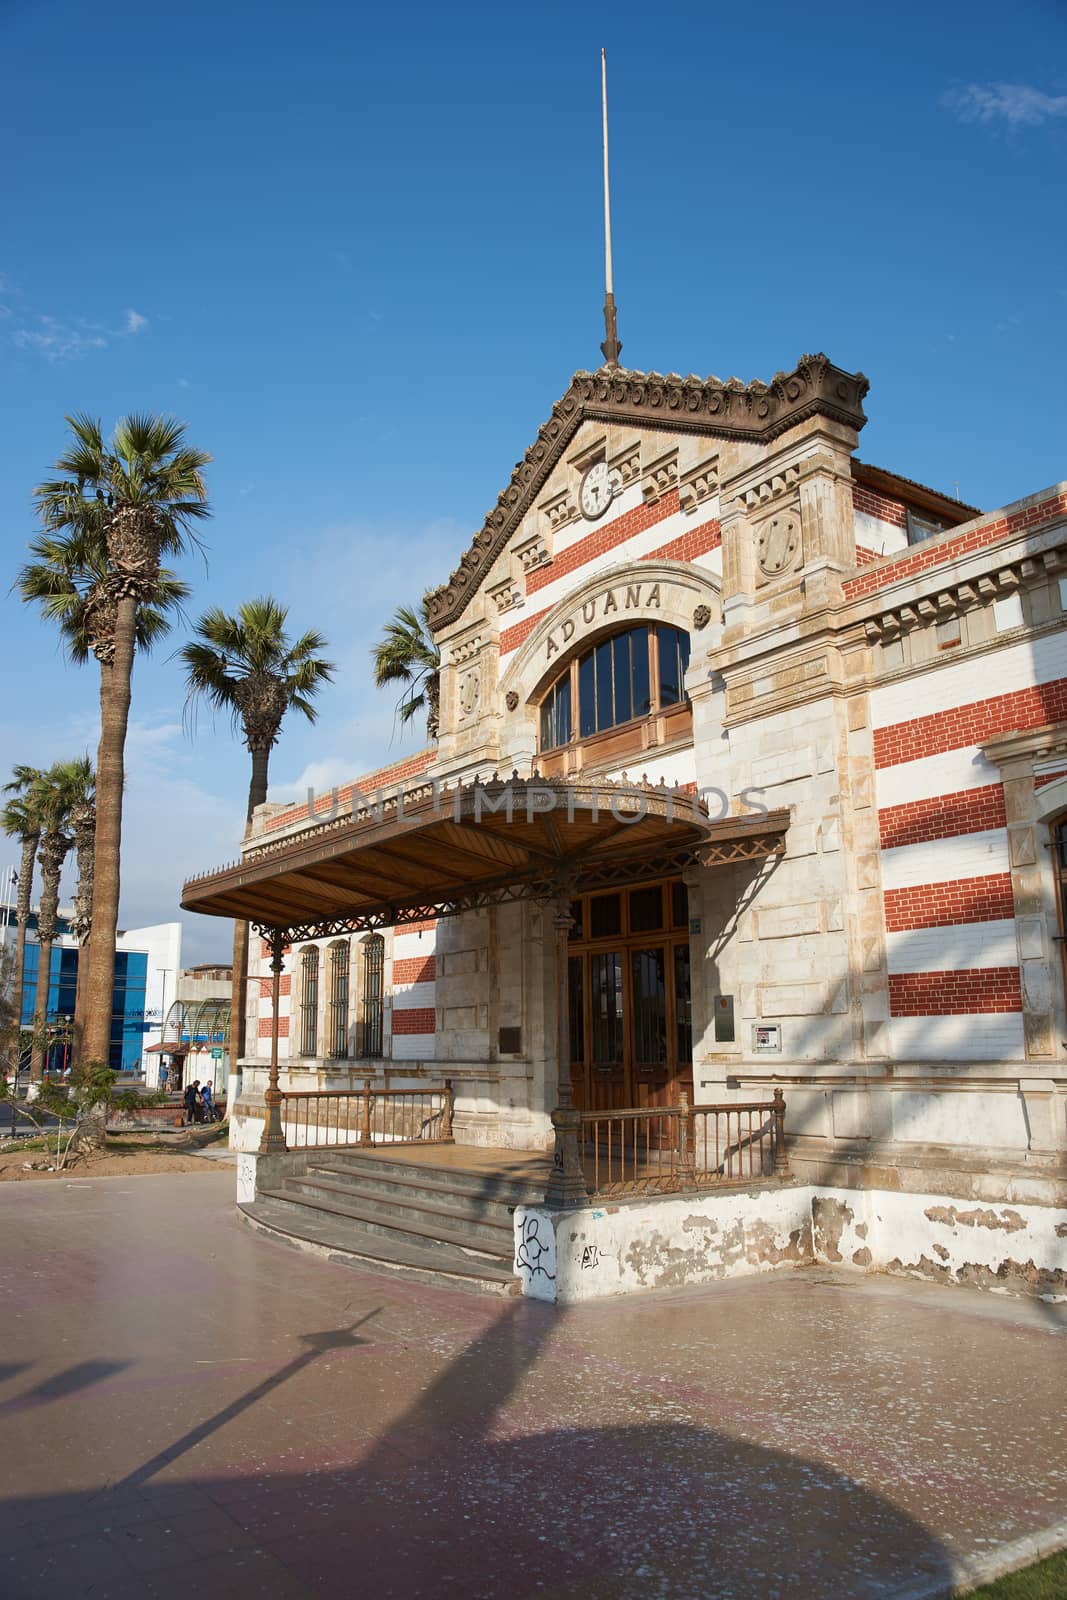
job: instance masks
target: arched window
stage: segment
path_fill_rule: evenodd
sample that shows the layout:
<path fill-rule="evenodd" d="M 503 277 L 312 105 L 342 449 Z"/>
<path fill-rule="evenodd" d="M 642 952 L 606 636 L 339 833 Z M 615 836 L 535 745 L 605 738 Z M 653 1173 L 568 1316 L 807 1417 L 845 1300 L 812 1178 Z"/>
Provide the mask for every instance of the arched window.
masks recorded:
<path fill-rule="evenodd" d="M 349 978 L 350 957 L 348 940 L 336 942 L 329 947 L 330 978 L 328 1020 L 328 1054 L 335 1059 L 345 1059 L 348 1055 Z"/>
<path fill-rule="evenodd" d="M 319 952 L 317 947 L 309 946 L 301 952 L 300 1042 L 300 1055 L 314 1057 L 317 1053 L 317 1034 L 319 979 Z"/>
<path fill-rule="evenodd" d="M 361 942 L 363 970 L 362 985 L 361 1056 L 378 1059 L 383 1053 L 383 997 L 385 942 L 381 934 L 366 935 Z"/>
<path fill-rule="evenodd" d="M 670 625 L 639 625 L 601 640 L 573 661 L 551 685 L 541 703 L 540 748 L 549 751 L 684 702 L 684 675 L 689 663 L 690 643 L 688 634 Z"/>

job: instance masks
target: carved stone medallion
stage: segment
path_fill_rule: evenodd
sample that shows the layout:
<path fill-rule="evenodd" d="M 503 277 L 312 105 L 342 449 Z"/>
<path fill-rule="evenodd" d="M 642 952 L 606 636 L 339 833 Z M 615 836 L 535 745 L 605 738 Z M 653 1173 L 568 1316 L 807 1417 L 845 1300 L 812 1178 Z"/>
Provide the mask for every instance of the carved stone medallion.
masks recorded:
<path fill-rule="evenodd" d="M 710 622 L 712 613 L 710 607 L 705 604 L 700 604 L 694 609 L 692 621 L 694 630 L 699 631 L 703 629 Z"/>
<path fill-rule="evenodd" d="M 461 716 L 465 718 L 473 716 L 477 712 L 480 696 L 480 671 L 476 668 L 467 672 L 460 680 L 458 697 Z"/>
<path fill-rule="evenodd" d="M 514 690 L 511 690 L 506 693 L 505 701 L 508 712 L 513 712 L 517 709 L 519 701 L 518 693 Z"/>
<path fill-rule="evenodd" d="M 765 520 L 760 530 L 758 544 L 758 559 L 761 570 L 769 577 L 774 577 L 789 569 L 794 563 L 800 545 L 800 533 L 799 520 L 796 515 L 784 513 Z"/>

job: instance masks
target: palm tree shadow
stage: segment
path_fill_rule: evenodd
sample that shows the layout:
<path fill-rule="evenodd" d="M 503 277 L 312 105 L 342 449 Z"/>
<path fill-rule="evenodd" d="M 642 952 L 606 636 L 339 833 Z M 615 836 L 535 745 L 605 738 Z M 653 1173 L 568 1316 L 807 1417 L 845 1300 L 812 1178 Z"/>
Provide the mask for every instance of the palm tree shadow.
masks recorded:
<path fill-rule="evenodd" d="M 114 1598 L 157 1593 L 142 1570 L 122 1565 L 150 1547 L 179 1496 L 183 1515 L 221 1534 L 211 1559 L 211 1579 L 228 1593 L 420 1599 L 509 1600 L 538 1593 L 560 1600 L 745 1600 L 793 1595 L 808 1600 L 873 1600 L 897 1594 L 915 1600 L 945 1592 L 953 1577 L 953 1563 L 937 1539 L 899 1508 L 831 1467 L 720 1430 L 670 1418 L 669 1396 L 651 1403 L 595 1385 L 585 1397 L 582 1362 L 567 1365 L 567 1344 L 533 1380 L 549 1340 L 559 1340 L 574 1313 L 520 1300 L 513 1303 L 440 1374 L 361 1459 L 355 1460 L 366 1377 L 357 1361 L 332 1398 L 352 1415 L 354 1436 L 345 1466 L 301 1472 L 192 1473 L 183 1479 L 150 1480 L 330 1351 L 363 1345 L 358 1324 L 302 1335 L 302 1351 L 270 1377 L 153 1457 L 110 1491 L 9 1501 L 12 1535 L 6 1594 L 33 1596 L 43 1550 L 60 1551 L 52 1578 L 71 1573 L 64 1594 L 86 1595 L 99 1573 L 79 1547 L 87 1519 L 118 1567 L 109 1579 Z M 314 1449 L 311 1425 L 302 1445 Z"/>

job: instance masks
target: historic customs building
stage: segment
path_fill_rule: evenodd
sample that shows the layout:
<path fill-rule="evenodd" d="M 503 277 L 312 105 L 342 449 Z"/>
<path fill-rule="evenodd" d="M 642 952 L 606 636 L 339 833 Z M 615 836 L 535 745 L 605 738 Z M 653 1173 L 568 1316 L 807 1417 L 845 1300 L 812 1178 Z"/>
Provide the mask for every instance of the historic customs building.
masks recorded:
<path fill-rule="evenodd" d="M 239 865 L 187 884 L 186 907 L 250 918 L 262 934 L 233 1139 L 244 1153 L 240 1196 L 254 1220 L 355 1255 L 478 1275 L 567 1299 L 818 1258 L 1057 1294 L 1066 1292 L 1067 1084 L 1062 890 L 1067 819 L 1067 485 L 986 513 L 856 458 L 868 380 L 812 355 L 767 384 L 638 373 L 613 364 L 574 376 L 429 611 L 441 655 L 439 733 L 433 748 L 304 807 L 261 807 Z M 418 1157 L 424 1189 L 403 1182 Z"/>

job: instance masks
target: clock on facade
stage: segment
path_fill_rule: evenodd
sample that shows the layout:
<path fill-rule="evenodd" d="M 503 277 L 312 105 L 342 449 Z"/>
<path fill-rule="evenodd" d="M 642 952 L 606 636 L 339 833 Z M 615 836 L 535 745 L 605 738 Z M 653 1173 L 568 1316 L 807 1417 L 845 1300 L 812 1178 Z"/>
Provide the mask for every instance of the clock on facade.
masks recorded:
<path fill-rule="evenodd" d="M 589 468 L 582 479 L 579 494 L 579 503 L 582 514 L 586 519 L 595 520 L 604 514 L 613 500 L 623 489 L 622 475 L 618 468 L 610 468 L 605 461 L 599 461 Z"/>

